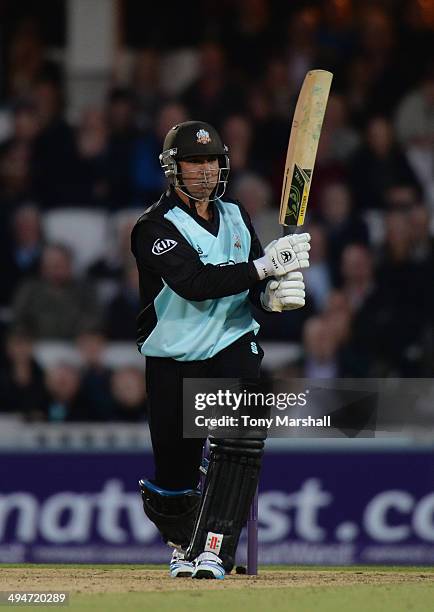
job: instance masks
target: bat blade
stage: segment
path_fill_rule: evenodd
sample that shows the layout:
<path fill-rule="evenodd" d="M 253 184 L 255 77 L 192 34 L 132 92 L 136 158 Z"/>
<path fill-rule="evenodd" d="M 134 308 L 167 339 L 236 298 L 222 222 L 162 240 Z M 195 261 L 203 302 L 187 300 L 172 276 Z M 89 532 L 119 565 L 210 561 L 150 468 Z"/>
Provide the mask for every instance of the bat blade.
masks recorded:
<path fill-rule="evenodd" d="M 286 226 L 303 226 L 307 205 L 319 140 L 332 80 L 333 73 L 323 70 L 312 70 L 306 75 L 299 95 L 293 119 L 287 153 L 282 189 L 279 218 L 279 224 Z"/>

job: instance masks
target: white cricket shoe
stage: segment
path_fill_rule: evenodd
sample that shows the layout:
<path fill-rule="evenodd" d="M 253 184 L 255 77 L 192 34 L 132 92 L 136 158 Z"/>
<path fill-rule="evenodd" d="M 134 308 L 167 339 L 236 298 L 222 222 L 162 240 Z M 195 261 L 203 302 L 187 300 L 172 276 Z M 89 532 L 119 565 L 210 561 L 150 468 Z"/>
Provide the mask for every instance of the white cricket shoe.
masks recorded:
<path fill-rule="evenodd" d="M 191 578 L 202 579 L 223 579 L 225 576 L 225 571 L 221 560 L 215 553 L 209 552 L 202 552 L 195 560 L 195 568 Z"/>
<path fill-rule="evenodd" d="M 173 552 L 171 560 L 169 566 L 169 572 L 171 577 L 181 577 L 188 578 L 192 577 L 195 568 L 195 564 L 186 560 L 183 552 L 175 548 Z"/>

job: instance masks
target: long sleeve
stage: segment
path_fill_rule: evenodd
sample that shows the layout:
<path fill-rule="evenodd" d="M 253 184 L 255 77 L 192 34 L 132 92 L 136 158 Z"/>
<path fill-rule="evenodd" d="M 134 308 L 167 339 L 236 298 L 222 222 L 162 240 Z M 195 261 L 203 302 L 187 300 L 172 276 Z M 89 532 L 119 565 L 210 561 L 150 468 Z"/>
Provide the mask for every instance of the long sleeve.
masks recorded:
<path fill-rule="evenodd" d="M 152 273 L 161 277 L 166 284 L 175 292 L 184 299 L 195 301 L 200 301 L 219 298 L 243 292 L 255 286 L 259 281 L 255 266 L 252 261 L 230 265 L 220 266 L 209 264 L 205 264 L 201 261 L 198 253 L 172 224 L 150 219 L 136 225 L 132 238 L 132 249 L 140 269 L 142 267 Z"/>

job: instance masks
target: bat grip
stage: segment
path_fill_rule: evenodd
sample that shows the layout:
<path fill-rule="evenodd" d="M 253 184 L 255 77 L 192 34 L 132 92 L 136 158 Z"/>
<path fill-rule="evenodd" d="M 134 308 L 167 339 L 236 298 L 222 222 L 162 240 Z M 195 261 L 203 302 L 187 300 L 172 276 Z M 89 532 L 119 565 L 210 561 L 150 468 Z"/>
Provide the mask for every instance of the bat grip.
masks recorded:
<path fill-rule="evenodd" d="M 298 230 L 298 226 L 296 225 L 283 225 L 282 228 L 282 235 L 284 236 L 289 235 L 296 234 Z M 275 312 L 282 312 L 283 309 L 276 306 L 274 307 L 276 308 Z"/>

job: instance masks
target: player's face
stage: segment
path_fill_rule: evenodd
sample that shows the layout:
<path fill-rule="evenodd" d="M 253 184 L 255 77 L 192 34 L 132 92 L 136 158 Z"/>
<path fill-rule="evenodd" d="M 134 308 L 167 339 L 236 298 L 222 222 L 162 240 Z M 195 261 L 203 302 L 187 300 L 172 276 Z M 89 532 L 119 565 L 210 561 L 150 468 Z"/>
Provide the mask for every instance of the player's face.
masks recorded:
<path fill-rule="evenodd" d="M 201 200 L 207 199 L 217 185 L 219 174 L 219 163 L 217 157 L 196 157 L 179 162 L 182 175 L 182 179 L 183 183 L 191 195 Z"/>

